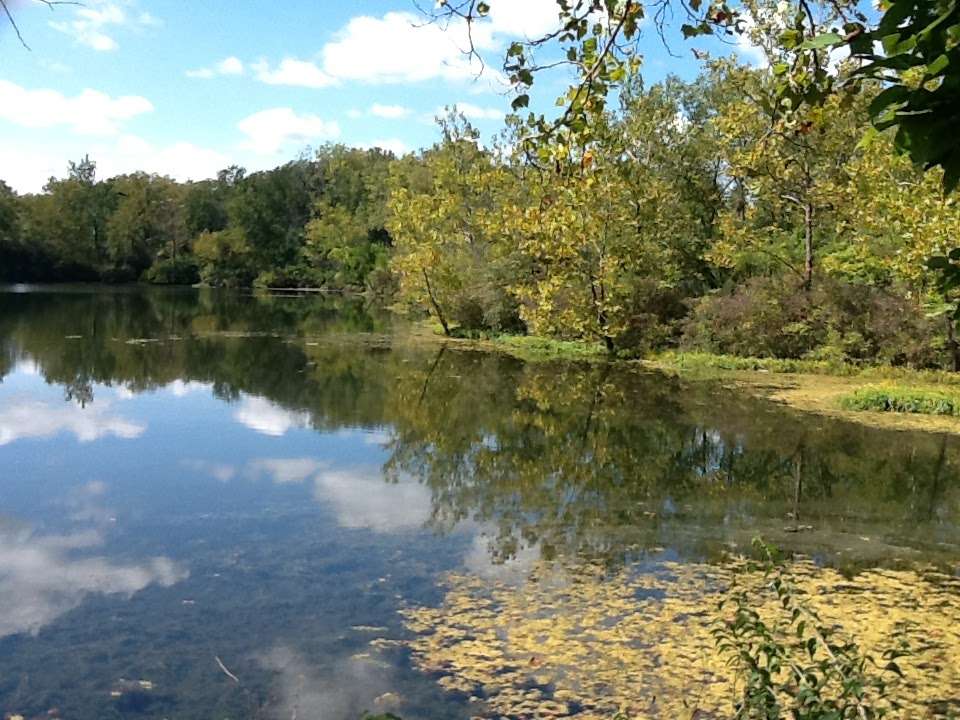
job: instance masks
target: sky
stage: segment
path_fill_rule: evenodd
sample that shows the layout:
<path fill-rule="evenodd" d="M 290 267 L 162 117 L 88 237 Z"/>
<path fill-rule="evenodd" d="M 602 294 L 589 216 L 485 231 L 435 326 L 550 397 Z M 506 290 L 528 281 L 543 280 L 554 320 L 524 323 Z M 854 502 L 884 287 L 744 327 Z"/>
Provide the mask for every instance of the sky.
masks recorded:
<path fill-rule="evenodd" d="M 491 16 L 475 29 L 474 40 L 489 62 L 484 73 L 461 52 L 466 46 L 464 28 L 427 25 L 412 0 L 208 0 L 83 0 L 83 4 L 49 8 L 37 0 L 13 0 L 11 6 L 29 50 L 22 46 L 7 23 L 0 24 L 0 177 L 20 193 L 39 192 L 50 176 L 65 176 L 68 161 L 91 155 L 102 178 L 137 170 L 169 175 L 181 181 L 215 176 L 218 170 L 235 163 L 253 171 L 273 167 L 298 156 L 305 147 L 335 142 L 358 147 L 381 147 L 400 153 L 427 147 L 439 138 L 434 118 L 443 107 L 455 105 L 488 137 L 498 132 L 511 98 L 497 70 L 508 42 L 542 33 L 556 23 L 556 0 L 493 0 Z M 692 78 L 699 68 L 688 47 L 678 40 L 671 55 L 652 31 L 644 46 L 646 76 L 654 82 L 669 72 Z M 554 76 L 539 84 L 540 97 L 554 99 L 564 87 L 564 78 Z"/>

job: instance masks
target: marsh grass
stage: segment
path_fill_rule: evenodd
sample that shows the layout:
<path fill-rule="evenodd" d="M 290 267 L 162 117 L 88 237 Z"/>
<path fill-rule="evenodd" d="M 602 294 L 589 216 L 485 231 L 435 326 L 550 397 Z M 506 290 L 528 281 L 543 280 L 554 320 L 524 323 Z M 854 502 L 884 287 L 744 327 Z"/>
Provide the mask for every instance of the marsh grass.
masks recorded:
<path fill-rule="evenodd" d="M 857 390 L 840 398 L 840 405 L 844 410 L 887 412 L 951 416 L 960 416 L 960 395 L 939 390 L 892 386 L 869 386 Z"/>

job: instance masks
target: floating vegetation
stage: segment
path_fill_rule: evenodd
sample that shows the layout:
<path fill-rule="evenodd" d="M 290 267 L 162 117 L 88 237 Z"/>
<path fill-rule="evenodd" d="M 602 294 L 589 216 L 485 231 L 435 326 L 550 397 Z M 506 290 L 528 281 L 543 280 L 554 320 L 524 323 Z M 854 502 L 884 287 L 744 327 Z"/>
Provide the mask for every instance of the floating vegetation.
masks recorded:
<path fill-rule="evenodd" d="M 437 675 L 440 686 L 476 701 L 484 718 L 610 718 L 619 713 L 629 718 L 731 717 L 740 687 L 711 635 L 718 603 L 736 572 L 739 585 L 763 586 L 763 575 L 737 563 L 721 566 L 662 562 L 652 572 L 608 571 L 598 565 L 565 566 L 541 562 L 519 586 L 454 573 L 445 578 L 446 595 L 439 607 L 406 609 L 405 623 L 415 636 L 410 645 L 417 668 Z M 960 579 L 935 572 L 868 570 L 852 579 L 802 560 L 791 567 L 796 584 L 825 623 L 836 627 L 839 635 L 855 640 L 866 654 L 877 653 L 903 631 L 915 654 L 899 662 L 905 676 L 894 691 L 903 706 L 898 718 L 946 718 L 959 710 L 960 674 Z M 761 615 L 777 613 L 776 597 L 771 593 Z"/>

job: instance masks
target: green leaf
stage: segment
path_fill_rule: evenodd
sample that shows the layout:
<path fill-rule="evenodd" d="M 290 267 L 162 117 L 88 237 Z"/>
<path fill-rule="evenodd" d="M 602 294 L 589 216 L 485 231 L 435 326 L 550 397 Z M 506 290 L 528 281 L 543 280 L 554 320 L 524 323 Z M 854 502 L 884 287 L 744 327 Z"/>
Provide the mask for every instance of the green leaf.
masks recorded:
<path fill-rule="evenodd" d="M 529 95 L 523 94 L 518 96 L 512 101 L 511 105 L 513 110 L 515 111 L 525 107 L 529 107 Z"/>
<path fill-rule="evenodd" d="M 801 44 L 799 48 L 809 50 L 822 49 L 831 46 L 837 45 L 843 42 L 843 37 L 836 33 L 824 33 Z"/>
<path fill-rule="evenodd" d="M 929 76 L 936 76 L 942 73 L 950 64 L 950 60 L 947 54 L 941 54 L 931 63 L 927 65 L 926 71 Z"/>

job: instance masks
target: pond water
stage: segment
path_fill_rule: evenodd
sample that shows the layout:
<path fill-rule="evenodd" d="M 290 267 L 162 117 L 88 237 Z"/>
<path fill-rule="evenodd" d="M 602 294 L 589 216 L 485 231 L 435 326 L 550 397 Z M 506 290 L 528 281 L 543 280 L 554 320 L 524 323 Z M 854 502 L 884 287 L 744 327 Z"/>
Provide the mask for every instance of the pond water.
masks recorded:
<path fill-rule="evenodd" d="M 920 624 L 931 646 L 918 664 L 911 716 L 943 716 L 960 706 L 959 449 L 956 437 L 877 430 L 787 410 L 728 391 L 623 366 L 553 362 L 535 364 L 412 338 L 403 326 L 357 302 L 315 297 L 251 297 L 215 292 L 20 288 L 0 291 L 0 717 L 357 719 L 365 711 L 395 713 L 405 718 L 608 717 L 622 706 L 638 717 L 674 717 L 712 669 L 702 645 L 690 645 L 723 582 L 723 558 L 759 536 L 805 556 L 801 573 L 838 616 L 865 622 L 864 634 L 900 617 Z"/>

